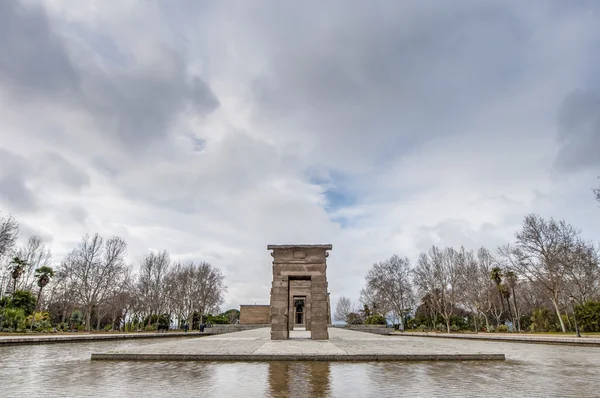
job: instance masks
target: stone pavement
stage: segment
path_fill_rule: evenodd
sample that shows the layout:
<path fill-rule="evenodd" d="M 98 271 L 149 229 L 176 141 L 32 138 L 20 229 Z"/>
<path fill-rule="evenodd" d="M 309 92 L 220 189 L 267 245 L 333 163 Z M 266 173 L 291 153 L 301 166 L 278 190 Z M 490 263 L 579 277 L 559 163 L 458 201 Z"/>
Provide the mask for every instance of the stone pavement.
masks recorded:
<path fill-rule="evenodd" d="M 176 338 L 189 337 L 198 337 L 209 334 L 205 333 L 195 332 L 188 332 L 148 333 L 106 333 L 102 334 L 98 333 L 92 333 L 78 332 L 70 334 L 40 334 L 0 336 L 0 346 L 27 345 L 58 343 L 87 342 L 94 341 L 130 339 Z"/>
<path fill-rule="evenodd" d="M 410 332 L 402 333 L 398 332 L 393 335 L 412 337 L 427 337 L 453 339 L 474 340 L 500 341 L 522 343 L 547 344 L 581 346 L 600 347 L 600 338 L 583 336 L 582 337 L 554 335 L 536 335 L 516 333 L 506 334 L 484 333 L 480 334 L 472 333 L 457 334 L 459 333 L 430 333 Z"/>
<path fill-rule="evenodd" d="M 270 340 L 270 328 L 258 329 L 193 339 L 175 340 L 127 349 L 92 354 L 91 360 L 201 361 L 277 361 L 292 360 L 315 361 L 407 361 L 474 360 L 504 360 L 505 356 L 496 349 L 492 349 L 484 344 L 472 342 L 425 339 L 418 340 L 414 338 L 402 336 L 384 336 L 346 330 L 338 328 L 329 328 L 330 340 L 310 340 L 309 332 L 293 331 L 289 340 Z"/>

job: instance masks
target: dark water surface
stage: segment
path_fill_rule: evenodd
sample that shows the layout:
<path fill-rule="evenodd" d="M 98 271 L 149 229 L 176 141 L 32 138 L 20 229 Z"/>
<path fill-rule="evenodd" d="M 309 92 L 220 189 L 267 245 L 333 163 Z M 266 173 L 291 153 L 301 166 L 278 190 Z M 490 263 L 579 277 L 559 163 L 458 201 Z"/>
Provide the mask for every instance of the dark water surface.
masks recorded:
<path fill-rule="evenodd" d="M 88 397 L 93 396 L 112 397 L 363 397 L 409 396 L 414 397 L 466 397 L 600 397 L 600 348 L 595 348 L 492 342 L 487 343 L 491 349 L 506 353 L 507 361 L 478 362 L 366 363 L 281 362 L 277 363 L 204 363 L 182 362 L 118 362 L 90 361 L 90 353 L 149 344 L 153 341 L 116 341 L 5 347 L 0 347 L 0 397 Z"/>

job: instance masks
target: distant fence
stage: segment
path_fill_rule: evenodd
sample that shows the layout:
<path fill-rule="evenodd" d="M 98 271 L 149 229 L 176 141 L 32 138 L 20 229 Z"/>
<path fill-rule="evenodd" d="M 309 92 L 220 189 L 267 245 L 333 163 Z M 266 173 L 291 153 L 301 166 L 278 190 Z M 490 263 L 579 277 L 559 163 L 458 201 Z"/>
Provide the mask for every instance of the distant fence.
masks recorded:
<path fill-rule="evenodd" d="M 236 332 L 255 329 L 259 328 L 270 327 L 270 324 L 250 324 L 246 325 L 234 324 L 214 324 L 209 328 L 205 328 L 203 333 L 210 334 L 220 334 Z"/>

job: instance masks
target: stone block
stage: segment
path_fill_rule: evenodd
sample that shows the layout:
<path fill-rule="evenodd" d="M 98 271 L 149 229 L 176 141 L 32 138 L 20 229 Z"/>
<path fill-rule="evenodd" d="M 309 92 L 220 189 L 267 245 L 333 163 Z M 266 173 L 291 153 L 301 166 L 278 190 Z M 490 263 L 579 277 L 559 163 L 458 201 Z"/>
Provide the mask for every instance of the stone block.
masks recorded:
<path fill-rule="evenodd" d="M 329 338 L 328 332 L 326 330 L 324 331 L 316 331 L 313 325 L 313 328 L 311 332 L 311 339 L 314 340 L 328 340 Z"/>
<path fill-rule="evenodd" d="M 271 340 L 285 340 L 288 338 L 288 334 L 287 330 L 285 331 L 271 331 Z"/>
<path fill-rule="evenodd" d="M 312 297 L 311 297 L 313 302 L 327 302 L 328 295 L 325 293 L 312 293 Z"/>
<path fill-rule="evenodd" d="M 283 322 L 281 323 L 272 323 L 271 326 L 271 331 L 282 331 L 287 330 L 287 322 Z"/>

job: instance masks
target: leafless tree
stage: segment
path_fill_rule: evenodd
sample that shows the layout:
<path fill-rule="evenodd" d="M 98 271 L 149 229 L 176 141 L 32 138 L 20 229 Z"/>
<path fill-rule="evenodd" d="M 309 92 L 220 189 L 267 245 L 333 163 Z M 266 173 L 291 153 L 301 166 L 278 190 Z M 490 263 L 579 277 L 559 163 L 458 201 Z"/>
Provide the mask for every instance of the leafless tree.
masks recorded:
<path fill-rule="evenodd" d="M 600 188 L 596 189 L 593 190 L 593 191 L 596 196 L 596 199 L 599 203 L 600 201 Z"/>
<path fill-rule="evenodd" d="M 521 229 L 516 235 L 516 242 L 514 246 L 507 246 L 502 253 L 510 262 L 519 273 L 540 287 L 551 302 L 560 323 L 562 331 L 566 333 L 566 328 L 562 318 L 560 308 L 561 296 L 564 292 L 568 274 L 569 264 L 576 250 L 579 232 L 577 229 L 563 221 L 556 221 L 552 218 L 548 221 L 535 214 L 526 216 Z"/>
<path fill-rule="evenodd" d="M 86 330 L 90 331 L 90 325 L 92 313 L 98 306 L 105 303 L 114 293 L 115 282 L 121 280 L 127 269 L 125 262 L 127 243 L 121 237 L 112 237 L 105 241 L 97 233 L 93 237 L 86 235 L 79 244 L 67 257 L 62 264 L 58 273 L 65 281 L 77 301 L 84 309 L 86 320 Z"/>
<path fill-rule="evenodd" d="M 31 236 L 26 245 L 17 250 L 16 255 L 23 260 L 24 260 L 27 265 L 17 283 L 17 288 L 23 290 L 32 290 L 36 283 L 35 274 L 35 270 L 45 265 L 49 265 L 52 257 L 50 249 L 45 245 L 39 236 Z"/>
<path fill-rule="evenodd" d="M 168 274 L 171 263 L 170 257 L 168 252 L 164 251 L 159 253 L 150 253 L 144 259 L 140 268 L 138 279 L 138 296 L 140 304 L 148 318 L 149 325 L 150 324 L 152 315 L 160 316 L 168 306 L 168 294 L 165 281 Z"/>
<path fill-rule="evenodd" d="M 346 322 L 348 315 L 354 311 L 352 303 L 350 299 L 344 296 L 339 298 L 337 303 L 334 315 L 334 319 L 337 321 L 341 321 Z"/>
<path fill-rule="evenodd" d="M 587 301 L 599 298 L 600 294 L 600 256 L 599 249 L 596 245 L 577 239 L 573 246 L 573 248 L 566 253 L 565 266 L 566 287 L 569 297 L 573 297 L 578 304 L 582 304 Z"/>
<path fill-rule="evenodd" d="M 450 321 L 457 308 L 461 294 L 461 278 L 459 253 L 452 248 L 448 248 L 441 250 L 434 245 L 427 253 L 422 253 L 419 258 L 417 266 L 415 269 L 415 282 L 422 296 L 429 295 L 438 312 L 445 319 L 447 331 L 450 332 Z"/>
<path fill-rule="evenodd" d="M 405 257 L 394 255 L 387 260 L 374 264 L 365 277 L 365 289 L 372 292 L 374 296 L 381 297 L 393 314 L 399 320 L 400 330 L 404 330 L 404 319 L 405 315 L 411 312 L 415 305 L 415 299 L 411 277 L 412 272 L 409 259 Z"/>
<path fill-rule="evenodd" d="M 391 311 L 391 307 L 386 297 L 383 296 L 379 290 L 371 290 L 366 286 L 361 289 L 359 299 L 360 304 L 364 307 L 361 309 L 357 308 L 357 312 L 364 312 L 365 308 L 368 308 L 370 313 L 371 312 L 384 315 Z"/>
<path fill-rule="evenodd" d="M 203 320 L 204 316 L 210 313 L 214 313 L 219 312 L 220 308 L 224 301 L 224 296 L 227 290 L 227 287 L 224 282 L 224 276 L 221 270 L 206 262 L 202 262 L 197 267 L 196 275 L 195 279 L 200 288 L 200 296 L 197 309 L 201 317 L 201 323 Z"/>
<path fill-rule="evenodd" d="M 175 264 L 169 272 L 165 284 L 167 287 L 171 307 L 177 315 L 178 319 L 192 327 L 194 314 L 197 313 L 201 316 L 200 322 L 203 322 L 203 317 L 210 313 L 218 312 L 220 306 L 224 300 L 224 295 L 227 289 L 224 283 L 224 277 L 221 270 L 205 262 L 189 262 L 185 264 L 179 263 Z"/>
<path fill-rule="evenodd" d="M 11 280 L 10 275 L 10 271 L 8 266 L 9 260 L 12 256 L 16 245 L 19 233 L 19 223 L 10 215 L 8 216 L 0 217 L 0 298 L 4 295 Z"/>
<path fill-rule="evenodd" d="M 476 257 L 472 251 L 466 251 L 461 248 L 460 265 L 461 300 L 464 306 L 474 314 L 474 325 L 476 330 L 479 330 L 479 317 L 483 317 L 486 326 L 489 330 L 489 322 L 488 315 L 492 309 L 496 287 L 493 284 L 489 276 L 495 260 L 486 248 L 481 247 L 477 253 Z"/>

